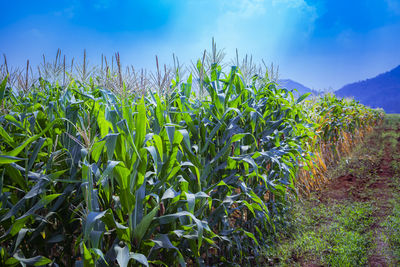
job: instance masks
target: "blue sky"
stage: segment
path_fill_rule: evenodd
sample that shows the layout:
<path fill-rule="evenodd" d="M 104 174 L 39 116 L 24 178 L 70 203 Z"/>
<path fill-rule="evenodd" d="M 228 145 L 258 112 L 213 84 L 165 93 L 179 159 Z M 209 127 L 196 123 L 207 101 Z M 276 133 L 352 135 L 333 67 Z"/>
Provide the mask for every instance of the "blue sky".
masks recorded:
<path fill-rule="evenodd" d="M 155 62 L 154 58 L 157 54 L 162 62 L 170 63 L 174 52 L 185 65 L 200 57 L 204 49 L 209 49 L 213 36 L 219 48 L 224 48 L 228 58 L 232 58 L 237 47 L 240 55 L 251 54 L 256 61 L 272 62 L 280 67 L 280 77 L 293 79 L 315 89 L 337 89 L 347 83 L 375 76 L 400 64 L 400 0 L 205 0 L 173 0 L 135 1 L 111 0 L 34 1 L 16 0 L 2 3 L 3 12 L 0 18 L 0 53 L 5 53 L 10 63 L 16 66 L 21 65 L 28 59 L 35 64 L 39 63 L 43 54 L 53 58 L 58 47 L 69 57 L 80 58 L 86 48 L 92 62 L 97 62 L 102 53 L 109 56 L 119 50 L 123 64 L 131 64 L 137 67 L 152 68 Z"/>

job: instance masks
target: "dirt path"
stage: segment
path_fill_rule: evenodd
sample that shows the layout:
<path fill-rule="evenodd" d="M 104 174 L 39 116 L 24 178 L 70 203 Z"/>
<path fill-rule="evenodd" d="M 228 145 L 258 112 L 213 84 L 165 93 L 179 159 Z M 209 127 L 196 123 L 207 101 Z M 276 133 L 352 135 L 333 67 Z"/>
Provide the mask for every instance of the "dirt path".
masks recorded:
<path fill-rule="evenodd" d="M 396 193 L 394 190 L 393 181 L 395 174 L 392 168 L 393 155 L 400 152 L 400 142 L 394 148 L 388 137 L 392 131 L 400 132 L 400 128 L 395 129 L 391 128 L 377 128 L 375 136 L 382 137 L 377 139 L 371 137 L 366 145 L 370 150 L 375 151 L 383 150 L 381 157 L 373 159 L 372 163 L 368 172 L 376 175 L 370 177 L 356 176 L 350 173 L 332 180 L 330 184 L 320 194 L 320 200 L 326 203 L 334 201 L 338 201 L 347 200 L 351 202 L 370 202 L 374 203 L 374 211 L 372 214 L 374 223 L 370 226 L 373 233 L 372 244 L 368 259 L 368 266 L 393 266 L 394 258 L 390 254 L 390 247 L 387 241 L 384 237 L 384 228 L 381 223 L 390 215 L 393 208 L 390 201 Z M 399 137 L 397 141 L 400 141 Z"/>
<path fill-rule="evenodd" d="M 384 241 L 383 234 L 384 230 L 381 224 L 386 217 L 390 215 L 392 207 L 388 201 L 393 197 L 392 188 L 392 184 L 394 173 L 391 167 L 392 156 L 391 156 L 394 151 L 391 151 L 390 144 L 385 143 L 384 155 L 380 163 L 379 174 L 378 178 L 369 186 L 373 195 L 376 204 L 376 210 L 373 214 L 375 218 L 375 224 L 373 225 L 375 232 L 374 241 L 375 239 L 375 247 L 368 260 L 369 266 L 389 266 L 393 259 L 390 259 L 387 252 L 390 251 L 388 243 Z"/>
<path fill-rule="evenodd" d="M 343 159 L 336 168 L 330 171 L 331 181 L 320 192 L 316 192 L 311 198 L 304 201 L 296 207 L 294 216 L 299 218 L 293 238 L 284 241 L 277 253 L 279 258 L 279 265 L 286 266 L 400 266 L 400 229 L 400 212 L 395 213 L 396 208 L 400 210 L 400 115 L 386 116 L 382 125 L 376 128 L 353 152 L 348 158 Z"/>
<path fill-rule="evenodd" d="M 393 172 L 390 165 L 392 159 L 391 154 L 394 152 L 389 149 L 389 144 L 386 143 L 383 156 L 380 162 L 377 171 L 378 176 L 373 179 L 366 179 L 363 177 L 357 177 L 351 174 L 341 176 L 331 182 L 321 194 L 324 197 L 319 200 L 327 202 L 347 200 L 361 202 L 373 201 L 375 204 L 374 213 L 373 211 L 374 222 L 372 226 L 374 233 L 373 240 L 375 244 L 373 245 L 374 249 L 368 260 L 368 266 L 389 266 L 389 264 L 386 253 L 389 249 L 388 244 L 384 241 L 382 236 L 383 230 L 381 224 L 382 222 L 391 212 L 392 207 L 389 201 L 392 197 L 392 182 Z"/>

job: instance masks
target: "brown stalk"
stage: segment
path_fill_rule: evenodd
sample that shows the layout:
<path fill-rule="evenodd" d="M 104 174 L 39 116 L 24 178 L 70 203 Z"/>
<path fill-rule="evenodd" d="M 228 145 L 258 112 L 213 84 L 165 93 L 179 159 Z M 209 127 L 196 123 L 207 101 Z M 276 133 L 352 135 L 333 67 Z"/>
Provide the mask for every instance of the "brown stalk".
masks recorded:
<path fill-rule="evenodd" d="M 65 82 L 66 68 L 66 58 L 64 54 L 63 63 L 63 84 L 65 87 Z"/>
<path fill-rule="evenodd" d="M 115 55 L 118 71 L 119 79 L 119 85 L 121 90 L 123 90 L 123 85 L 122 76 L 121 67 L 120 56 L 118 52 Z"/>
<path fill-rule="evenodd" d="M 72 58 L 71 67 L 70 73 L 72 74 L 73 70 L 74 60 L 74 58 Z"/>
<path fill-rule="evenodd" d="M 101 71 L 103 71 L 103 60 L 104 56 L 102 53 L 101 58 Z"/>
<path fill-rule="evenodd" d="M 83 69 L 82 72 L 83 76 L 83 80 L 86 80 L 86 49 L 84 49 L 83 65 Z"/>
<path fill-rule="evenodd" d="M 25 89 L 27 92 L 28 88 L 28 82 L 29 68 L 29 60 L 27 60 L 26 74 L 25 81 Z"/>
<path fill-rule="evenodd" d="M 3 54 L 5 66 L 6 68 L 6 73 L 9 74 L 8 66 L 7 59 L 5 54 Z"/>

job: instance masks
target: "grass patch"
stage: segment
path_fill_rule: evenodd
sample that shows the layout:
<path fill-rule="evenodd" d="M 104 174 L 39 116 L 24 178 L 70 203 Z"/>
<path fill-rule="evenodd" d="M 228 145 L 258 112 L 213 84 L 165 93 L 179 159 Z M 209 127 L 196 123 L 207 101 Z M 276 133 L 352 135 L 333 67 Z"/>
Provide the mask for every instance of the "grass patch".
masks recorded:
<path fill-rule="evenodd" d="M 385 114 L 385 122 L 387 126 L 393 128 L 398 127 L 398 126 L 400 123 L 400 114 Z"/>
<path fill-rule="evenodd" d="M 373 209 L 371 203 L 337 203 L 321 204 L 314 206 L 315 200 L 303 204 L 302 207 L 298 206 L 296 217 L 301 218 L 301 222 L 297 232 L 289 239 L 284 240 L 279 247 L 270 254 L 275 256 L 274 265 L 286 266 L 290 266 L 307 262 L 312 262 L 319 264 L 334 266 L 359 266 L 365 264 L 368 258 L 368 252 L 371 246 L 372 233 L 368 230 L 373 223 L 372 215 Z"/>
<path fill-rule="evenodd" d="M 329 242 L 330 246 L 330 253 L 326 253 L 328 254 L 322 258 L 323 263 L 327 264 L 331 266 L 361 266 L 366 264 L 368 259 L 368 253 L 371 244 L 372 232 L 365 235 L 357 231 L 350 231 L 342 227 L 338 226 L 333 228 L 329 234 L 327 238 Z"/>
<path fill-rule="evenodd" d="M 393 256 L 394 256 L 397 263 L 399 263 L 400 261 L 400 198 L 396 199 L 398 200 L 392 200 L 393 208 L 392 214 L 386 218 L 386 220 L 382 223 L 382 227 L 384 227 L 385 231 L 385 237 L 389 244 L 392 250 Z"/>
<path fill-rule="evenodd" d="M 343 226 L 346 230 L 351 231 L 365 232 L 368 228 L 373 222 L 373 218 L 371 217 L 373 210 L 372 206 L 369 202 L 365 203 L 355 202 L 353 204 L 341 207 L 341 213 L 337 220 L 341 226 Z"/>

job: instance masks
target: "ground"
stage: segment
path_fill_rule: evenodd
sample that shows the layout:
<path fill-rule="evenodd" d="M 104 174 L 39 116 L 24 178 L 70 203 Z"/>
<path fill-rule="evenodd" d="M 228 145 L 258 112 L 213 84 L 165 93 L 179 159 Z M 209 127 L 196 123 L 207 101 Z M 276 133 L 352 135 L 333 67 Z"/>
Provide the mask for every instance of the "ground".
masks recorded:
<path fill-rule="evenodd" d="M 382 123 L 358 145 L 350 156 L 341 160 L 338 166 L 329 170 L 330 182 L 323 189 L 300 201 L 293 210 L 293 214 L 298 220 L 294 222 L 289 232 L 283 234 L 276 249 L 269 254 L 269 264 L 281 266 L 398 266 L 400 262 L 400 115 L 387 115 Z"/>

